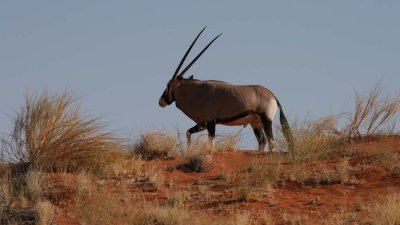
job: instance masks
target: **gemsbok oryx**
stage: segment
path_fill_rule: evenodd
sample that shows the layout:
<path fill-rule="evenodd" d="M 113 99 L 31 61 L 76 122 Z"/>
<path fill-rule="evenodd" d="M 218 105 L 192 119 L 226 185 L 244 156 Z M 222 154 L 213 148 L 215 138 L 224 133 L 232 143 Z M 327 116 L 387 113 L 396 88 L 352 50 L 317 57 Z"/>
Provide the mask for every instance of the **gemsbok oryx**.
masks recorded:
<path fill-rule="evenodd" d="M 271 91 L 259 85 L 233 85 L 225 82 L 213 80 L 201 80 L 193 79 L 193 75 L 187 78 L 182 77 L 196 61 L 221 34 L 215 37 L 192 61 L 188 66 L 180 72 L 181 67 L 193 46 L 205 28 L 204 27 L 191 44 L 186 52 L 168 83 L 166 88 L 159 100 L 159 105 L 162 107 L 169 105 L 175 101 L 178 108 L 197 124 L 186 131 L 187 144 L 190 145 L 192 134 L 207 129 L 210 141 L 213 145 L 215 141 L 215 130 L 216 124 L 220 124 L 230 126 L 244 126 L 250 124 L 259 143 L 259 150 L 263 150 L 268 139 L 269 150 L 273 151 L 275 146 L 273 136 L 272 121 L 279 106 L 280 112 L 280 121 L 284 135 L 288 143 L 289 151 L 293 146 L 293 137 L 287 120 L 282 109 L 282 107 L 278 100 Z"/>

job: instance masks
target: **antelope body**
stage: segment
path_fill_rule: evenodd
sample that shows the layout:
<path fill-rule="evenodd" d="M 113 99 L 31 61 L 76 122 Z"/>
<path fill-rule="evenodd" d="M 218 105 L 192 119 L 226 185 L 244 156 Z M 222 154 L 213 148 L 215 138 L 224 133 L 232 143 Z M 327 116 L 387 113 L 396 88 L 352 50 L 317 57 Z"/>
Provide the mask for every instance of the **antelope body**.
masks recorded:
<path fill-rule="evenodd" d="M 185 54 L 159 101 L 159 106 L 164 107 L 171 104 L 175 101 L 177 107 L 197 124 L 193 127 L 188 129 L 186 133 L 188 146 L 191 143 L 191 134 L 207 129 L 210 141 L 214 144 L 215 136 L 215 130 L 216 124 L 231 126 L 245 126 L 250 124 L 259 143 L 259 150 L 263 150 L 268 139 L 269 150 L 274 150 L 274 144 L 272 128 L 272 121 L 278 107 L 280 110 L 280 120 L 284 134 L 288 142 L 289 150 L 292 146 L 292 135 L 289 126 L 279 102 L 272 92 L 262 86 L 256 85 L 233 85 L 225 82 L 213 80 L 206 80 L 204 81 L 193 79 L 193 76 L 184 79 L 183 75 L 204 52 L 220 35 L 213 39 L 182 72 L 178 75 L 180 68 L 194 44 L 205 28 L 197 35 L 197 36 Z"/>

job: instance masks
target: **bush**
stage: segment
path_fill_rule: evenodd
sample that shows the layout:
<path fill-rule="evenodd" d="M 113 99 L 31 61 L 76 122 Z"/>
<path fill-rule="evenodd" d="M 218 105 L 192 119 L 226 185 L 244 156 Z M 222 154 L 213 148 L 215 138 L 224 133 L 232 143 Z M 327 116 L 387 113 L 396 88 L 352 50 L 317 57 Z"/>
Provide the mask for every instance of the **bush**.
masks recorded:
<path fill-rule="evenodd" d="M 158 158 L 166 158 L 174 153 L 177 146 L 177 142 L 176 138 L 172 135 L 164 132 L 156 131 L 147 132 L 140 135 L 140 137 L 133 146 L 133 151 L 144 159 L 148 160 Z"/>
<path fill-rule="evenodd" d="M 322 159 L 326 159 L 330 156 L 330 151 L 338 139 L 338 137 L 331 134 L 329 130 L 323 125 L 325 120 L 321 120 L 317 121 L 307 121 L 300 123 L 292 123 L 292 130 L 294 138 L 294 145 L 293 149 L 289 153 L 289 160 L 294 163 L 307 163 Z M 278 143 L 283 143 L 279 145 L 284 145 L 285 142 L 282 135 L 279 135 Z"/>
<path fill-rule="evenodd" d="M 99 122 L 97 118 L 90 118 L 82 115 L 77 104 L 77 99 L 66 92 L 60 95 L 49 96 L 45 91 L 39 96 L 26 96 L 25 101 L 25 105 L 17 110 L 16 115 L 13 121 L 13 128 L 12 132 L 7 139 L 3 139 L 3 151 L 8 152 L 11 159 L 16 162 L 29 164 L 30 167 L 52 170 L 61 170 L 78 171 L 82 170 L 93 171 L 101 171 L 104 165 L 111 163 L 122 157 L 122 141 L 112 133 L 103 131 L 106 126 Z"/>
<path fill-rule="evenodd" d="M 382 96 L 382 90 L 381 83 L 379 82 L 372 87 L 366 95 L 362 95 L 356 92 L 355 95 L 355 105 L 353 113 L 347 113 L 348 123 L 344 130 L 348 136 L 348 137 L 353 138 L 370 137 L 376 135 L 394 134 L 396 130 L 396 122 L 399 116 L 400 104 L 400 91 L 390 93 L 386 96 Z"/>

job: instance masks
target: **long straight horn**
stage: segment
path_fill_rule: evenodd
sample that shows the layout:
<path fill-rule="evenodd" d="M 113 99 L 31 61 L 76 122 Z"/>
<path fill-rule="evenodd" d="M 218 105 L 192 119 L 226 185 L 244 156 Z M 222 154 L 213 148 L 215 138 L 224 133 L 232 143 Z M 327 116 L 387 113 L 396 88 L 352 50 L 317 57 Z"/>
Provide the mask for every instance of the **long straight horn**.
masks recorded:
<path fill-rule="evenodd" d="M 205 26 L 196 37 L 186 52 L 184 56 L 180 62 L 172 78 L 173 80 L 177 76 L 179 71 L 183 64 L 185 60 L 195 43 L 199 37 L 206 28 Z"/>
<path fill-rule="evenodd" d="M 207 49 L 218 37 L 222 35 L 222 33 L 221 33 L 212 40 L 193 60 L 179 75 L 179 76 L 183 76 L 185 73 L 197 60 Z"/>

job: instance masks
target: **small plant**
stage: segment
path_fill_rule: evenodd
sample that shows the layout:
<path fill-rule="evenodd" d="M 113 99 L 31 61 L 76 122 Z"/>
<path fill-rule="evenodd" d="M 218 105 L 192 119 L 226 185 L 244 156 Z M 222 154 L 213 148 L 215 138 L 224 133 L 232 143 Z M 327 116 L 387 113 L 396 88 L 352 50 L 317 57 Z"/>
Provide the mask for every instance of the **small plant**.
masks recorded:
<path fill-rule="evenodd" d="M 365 206 L 363 202 L 359 199 L 357 198 L 355 202 L 355 210 L 359 212 L 365 210 Z"/>
<path fill-rule="evenodd" d="M 140 135 L 140 137 L 133 146 L 133 151 L 144 159 L 149 160 L 157 158 L 165 159 L 166 158 L 174 153 L 177 146 L 177 139 L 172 135 L 165 132 L 155 131 L 157 132 L 147 132 Z"/>
<path fill-rule="evenodd" d="M 260 188 L 264 190 L 269 190 L 273 189 L 275 184 L 280 180 L 281 172 L 280 158 L 278 157 L 273 157 L 267 162 L 254 162 L 254 163 L 249 169 L 251 173 L 249 177 L 251 185 L 255 187 Z"/>
<path fill-rule="evenodd" d="M 316 205 L 320 203 L 320 197 L 317 196 L 317 197 L 310 198 L 307 203 L 307 204 L 312 205 Z"/>
<path fill-rule="evenodd" d="M 254 197 L 255 191 L 255 187 L 251 186 L 252 185 L 248 182 L 250 181 L 244 181 L 238 188 L 237 190 L 238 198 L 239 201 L 246 202 L 250 200 L 250 199 Z"/>
<path fill-rule="evenodd" d="M 337 178 L 341 184 L 345 184 L 350 182 L 350 177 L 349 173 L 350 167 L 348 160 L 349 159 L 342 159 L 336 164 Z"/>
<path fill-rule="evenodd" d="M 188 192 L 183 190 L 180 190 L 170 193 L 166 196 L 167 198 L 167 204 L 173 207 L 183 208 L 185 201 L 189 199 L 190 196 Z"/>
<path fill-rule="evenodd" d="M 180 169 L 187 172 L 203 172 L 208 171 L 212 164 L 212 156 L 198 149 L 193 149 L 187 152 L 185 157 L 186 159 L 186 163 L 177 166 L 179 170 Z"/>

